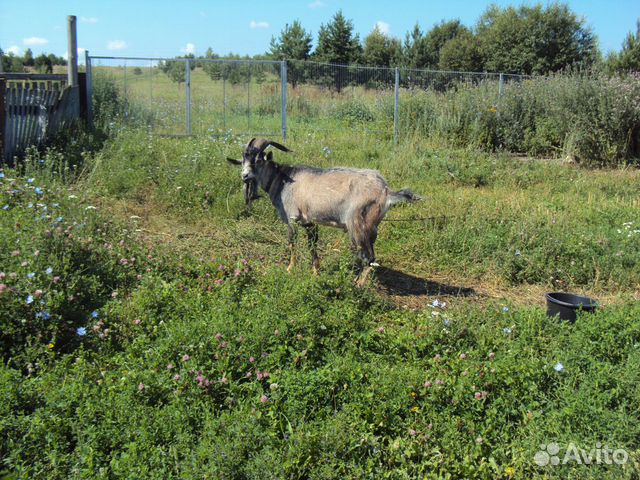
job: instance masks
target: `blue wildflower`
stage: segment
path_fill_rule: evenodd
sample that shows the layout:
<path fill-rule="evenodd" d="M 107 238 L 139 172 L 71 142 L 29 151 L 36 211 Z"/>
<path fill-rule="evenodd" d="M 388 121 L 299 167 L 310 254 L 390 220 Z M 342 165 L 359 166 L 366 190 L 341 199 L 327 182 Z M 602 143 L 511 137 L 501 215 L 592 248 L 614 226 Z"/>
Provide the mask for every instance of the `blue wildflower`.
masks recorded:
<path fill-rule="evenodd" d="M 445 318 L 444 320 L 443 318 L 443 323 L 445 327 L 449 327 L 450 325 L 450 320 Z"/>
<path fill-rule="evenodd" d="M 35 316 L 37 318 L 41 318 L 45 320 L 49 320 L 51 318 L 51 314 L 49 312 L 45 311 L 39 311 L 41 312 L 37 312 Z"/>
<path fill-rule="evenodd" d="M 502 310 L 503 312 L 504 313 L 510 312 L 509 311 L 509 307 L 505 306 L 504 306 Z"/>
<path fill-rule="evenodd" d="M 7 210 L 9 209 L 9 205 L 4 205 L 2 208 L 3 210 Z"/>
<path fill-rule="evenodd" d="M 31 272 L 27 274 L 27 278 L 30 279 L 36 278 L 35 277 L 35 273 L 33 272 Z"/>
<path fill-rule="evenodd" d="M 40 187 L 36 187 L 34 190 L 34 192 L 38 195 L 42 195 L 44 193 L 42 189 Z"/>
<path fill-rule="evenodd" d="M 86 328 L 84 327 L 78 327 L 76 331 L 77 335 L 82 336 L 86 335 Z"/>
<path fill-rule="evenodd" d="M 94 318 L 98 318 L 99 315 L 97 311 L 95 309 L 92 313 L 91 311 L 91 317 Z"/>
<path fill-rule="evenodd" d="M 564 365 L 562 363 L 558 362 L 554 367 L 554 370 L 558 372 L 562 372 L 564 369 Z"/>
<path fill-rule="evenodd" d="M 26 303 L 29 304 L 33 303 L 34 299 L 34 297 L 30 294 L 29 294 L 26 299 Z"/>
<path fill-rule="evenodd" d="M 4 172 L 0 172 L 0 178 L 5 178 L 5 176 Z"/>
<path fill-rule="evenodd" d="M 59 203 L 52 203 L 52 207 L 59 207 Z"/>
<path fill-rule="evenodd" d="M 63 221 L 63 217 L 61 216 L 60 216 L 56 218 L 55 222 L 58 223 L 62 222 Z"/>
<path fill-rule="evenodd" d="M 506 327 L 504 328 L 503 329 L 503 333 L 508 335 L 512 333 L 512 329 L 510 327 Z"/>
<path fill-rule="evenodd" d="M 33 203 L 29 203 L 27 206 L 27 208 L 31 209 L 32 207 L 33 209 Z"/>
<path fill-rule="evenodd" d="M 48 275 L 52 274 L 53 270 L 52 267 L 48 267 L 45 271 Z"/>
<path fill-rule="evenodd" d="M 33 178 L 29 178 L 27 181 L 27 183 L 31 184 L 32 183 L 33 183 L 35 179 Z"/>

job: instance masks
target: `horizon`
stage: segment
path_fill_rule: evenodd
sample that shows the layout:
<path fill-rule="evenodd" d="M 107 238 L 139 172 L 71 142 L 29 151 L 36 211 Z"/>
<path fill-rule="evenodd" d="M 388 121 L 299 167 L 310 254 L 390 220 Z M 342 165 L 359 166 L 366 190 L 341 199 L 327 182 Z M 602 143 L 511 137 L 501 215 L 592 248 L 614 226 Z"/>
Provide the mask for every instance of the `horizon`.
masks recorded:
<path fill-rule="evenodd" d="M 383 33 L 402 40 L 417 22 L 425 32 L 442 21 L 459 19 L 466 27 L 474 27 L 478 19 L 492 2 L 503 7 L 551 3 L 510 1 L 478 2 L 466 0 L 420 2 L 416 0 L 402 2 L 405 8 L 392 10 L 380 0 L 348 2 L 344 0 L 288 0 L 258 5 L 256 1 L 238 1 L 224 0 L 215 3 L 192 0 L 185 2 L 179 7 L 167 1 L 127 3 L 117 0 L 108 5 L 70 0 L 42 3 L 33 16 L 33 3 L 0 1 L 0 47 L 4 52 L 22 56 L 29 47 L 35 56 L 44 53 L 67 57 L 66 15 L 76 15 L 77 21 L 79 59 L 82 63 L 85 49 L 94 56 L 135 57 L 172 57 L 189 54 L 201 57 L 210 46 L 216 54 L 259 55 L 269 52 L 271 37 L 278 37 L 285 26 L 297 19 L 312 36 L 315 49 L 319 26 L 329 22 L 339 9 L 352 24 L 361 42 L 377 25 Z M 612 51 L 619 51 L 627 34 L 636 31 L 637 15 L 630 15 L 636 5 L 627 0 L 608 2 L 572 0 L 564 3 L 595 33 L 601 53 L 605 55 Z M 152 7 L 154 12 L 154 21 L 140 22 Z M 211 30 L 211 21 L 217 21 L 217 29 Z M 29 18 L 29 22 L 20 22 L 20 18 Z M 132 12 L 123 17 L 121 12 Z"/>

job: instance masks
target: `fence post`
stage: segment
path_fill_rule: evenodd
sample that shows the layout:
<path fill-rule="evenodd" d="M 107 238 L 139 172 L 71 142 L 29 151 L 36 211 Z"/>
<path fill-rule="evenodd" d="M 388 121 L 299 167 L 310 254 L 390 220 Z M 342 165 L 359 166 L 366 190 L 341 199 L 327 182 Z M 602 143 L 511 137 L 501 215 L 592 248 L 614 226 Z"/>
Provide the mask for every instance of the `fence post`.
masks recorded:
<path fill-rule="evenodd" d="M 185 64 L 185 83 L 186 105 L 186 130 L 188 135 L 191 135 L 192 131 L 191 126 L 191 106 L 190 73 L 190 61 L 187 57 Z"/>
<path fill-rule="evenodd" d="M 77 45 L 76 20 L 76 16 L 70 15 L 67 18 L 68 40 L 68 86 L 74 87 L 78 85 Z"/>
<path fill-rule="evenodd" d="M 5 104 L 6 86 L 6 82 L 4 78 L 0 78 L 0 164 L 4 163 L 5 143 L 5 127 L 6 123 L 5 116 L 6 108 Z"/>
<path fill-rule="evenodd" d="M 397 66 L 395 69 L 394 101 L 394 144 L 398 144 L 399 117 L 399 96 L 400 78 L 400 74 L 399 69 Z"/>
<path fill-rule="evenodd" d="M 281 63 L 281 112 L 282 124 L 281 128 L 283 141 L 286 141 L 287 129 L 287 67 L 286 60 L 282 60 Z"/>
<path fill-rule="evenodd" d="M 499 97 L 502 97 L 503 93 L 504 81 L 503 73 L 500 73 L 499 76 Z"/>
<path fill-rule="evenodd" d="M 86 83 L 86 105 L 87 125 L 91 130 L 93 127 L 93 119 L 92 96 L 92 73 L 91 58 L 89 55 L 89 51 L 85 49 L 85 65 L 86 77 L 85 75 Z"/>

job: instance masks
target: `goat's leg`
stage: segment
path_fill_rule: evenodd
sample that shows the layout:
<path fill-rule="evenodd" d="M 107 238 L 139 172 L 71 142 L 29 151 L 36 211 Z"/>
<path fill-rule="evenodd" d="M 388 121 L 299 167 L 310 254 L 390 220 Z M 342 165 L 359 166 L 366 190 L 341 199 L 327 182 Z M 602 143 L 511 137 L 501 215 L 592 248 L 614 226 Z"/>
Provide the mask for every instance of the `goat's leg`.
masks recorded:
<path fill-rule="evenodd" d="M 295 251 L 295 247 L 297 232 L 295 226 L 291 223 L 287 223 L 288 231 L 288 243 L 290 251 L 290 262 L 287 268 L 287 272 L 291 272 L 295 266 L 296 262 Z"/>
<path fill-rule="evenodd" d="M 314 274 L 318 274 L 319 270 L 319 259 L 317 254 L 318 232 L 318 226 L 314 224 L 305 225 L 306 230 L 308 239 L 308 243 L 311 254 L 311 258 L 312 270 Z"/>

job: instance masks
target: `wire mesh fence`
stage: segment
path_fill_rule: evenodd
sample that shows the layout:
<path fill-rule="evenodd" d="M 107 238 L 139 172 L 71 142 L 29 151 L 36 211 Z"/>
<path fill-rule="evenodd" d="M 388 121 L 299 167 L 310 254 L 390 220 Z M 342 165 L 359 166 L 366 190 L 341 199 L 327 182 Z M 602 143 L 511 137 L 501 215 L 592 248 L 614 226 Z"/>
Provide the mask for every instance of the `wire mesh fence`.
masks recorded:
<path fill-rule="evenodd" d="M 281 136 L 286 138 L 287 133 L 312 130 L 327 131 L 348 128 L 396 139 L 405 132 L 427 127 L 428 112 L 434 98 L 466 89 L 481 89 L 489 102 L 497 103 L 507 83 L 524 80 L 525 76 L 490 73 L 455 72 L 332 64 L 306 61 L 289 61 L 164 58 L 88 57 L 93 84 L 97 86 L 102 82 L 114 86 L 123 106 L 119 111 L 111 111 L 109 120 L 142 123 L 155 133 L 169 135 L 230 135 Z M 94 104 L 97 98 L 98 87 L 94 92 Z"/>

